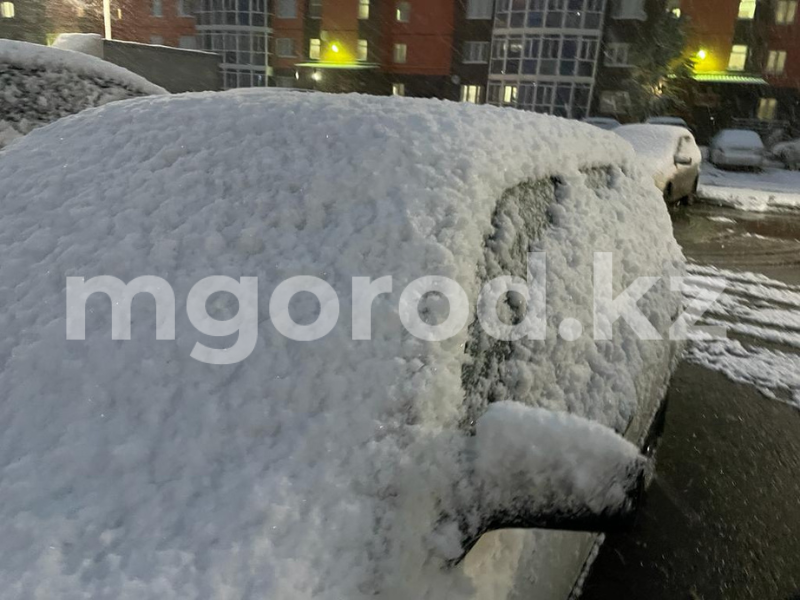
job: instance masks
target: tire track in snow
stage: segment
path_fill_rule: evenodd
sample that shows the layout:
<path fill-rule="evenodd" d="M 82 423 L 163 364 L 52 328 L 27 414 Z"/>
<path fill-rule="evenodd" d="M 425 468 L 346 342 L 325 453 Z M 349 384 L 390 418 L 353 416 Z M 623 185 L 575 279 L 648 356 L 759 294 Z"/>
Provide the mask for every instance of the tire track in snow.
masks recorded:
<path fill-rule="evenodd" d="M 752 385 L 767 397 L 789 403 L 800 409 L 800 286 L 789 285 L 760 274 L 726 270 L 708 266 L 689 264 L 688 275 L 683 287 L 687 300 L 695 297 L 698 292 L 722 281 L 726 290 L 699 320 L 697 324 L 726 327 L 729 339 L 712 339 L 700 336 L 689 342 L 687 357 L 689 361 L 724 374 L 733 381 Z M 778 344 L 782 349 L 767 347 Z"/>

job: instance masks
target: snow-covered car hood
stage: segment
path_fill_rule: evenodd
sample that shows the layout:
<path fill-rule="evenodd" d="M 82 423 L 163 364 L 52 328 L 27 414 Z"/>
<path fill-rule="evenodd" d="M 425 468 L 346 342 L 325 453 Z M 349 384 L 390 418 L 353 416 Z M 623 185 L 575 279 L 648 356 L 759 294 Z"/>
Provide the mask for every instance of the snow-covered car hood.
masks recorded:
<path fill-rule="evenodd" d="M 632 145 L 636 154 L 646 168 L 650 172 L 657 187 L 663 190 L 668 182 L 678 172 L 675 163 L 675 154 L 680 138 L 690 133 L 685 128 L 671 125 L 649 124 L 639 124 L 623 125 L 613 131 Z M 692 157 L 694 165 L 699 165 L 702 160 L 702 153 L 695 144 Z"/>
<path fill-rule="evenodd" d="M 87 108 L 137 96 L 167 94 L 166 90 L 123 68 L 95 57 L 72 51 L 23 42 L 0 39 L 0 149 L 35 128 Z"/>
<path fill-rule="evenodd" d="M 635 165 L 632 150 L 612 133 L 559 119 L 519 111 L 421 100 L 324 95 L 207 93 L 133 99 L 88 110 L 34 131 L 7 149 L 0 163 L 0 222 L 1 422 L 0 583 L 4 598 L 183 599 L 253 598 L 350 600 L 363 597 L 463 598 L 475 595 L 475 580 L 443 569 L 430 550 L 454 544 L 447 531 L 433 534 L 453 479 L 464 400 L 461 381 L 467 330 L 442 343 L 425 342 L 404 332 L 397 319 L 398 296 L 407 283 L 423 275 L 451 276 L 475 299 L 493 213 L 503 191 L 521 182 L 557 174 L 580 185 L 582 168 L 620 164 L 633 178 L 613 169 L 620 190 L 605 203 L 565 196 L 550 211 L 551 226 L 537 248 L 548 253 L 548 281 L 557 299 L 547 309 L 553 332 L 566 315 L 592 322 L 571 303 L 591 296 L 591 252 L 615 252 L 615 278 L 624 283 L 640 276 L 679 273 L 683 260 L 661 199 Z M 637 341 L 617 323 L 615 343 L 550 336 L 518 365 L 519 385 L 506 398 L 585 416 L 622 431 L 634 412 L 643 372 L 664 356 L 666 344 Z M 188 323 L 186 293 L 198 280 L 212 275 L 259 277 L 259 337 L 251 356 L 237 365 L 212 366 L 189 358 L 195 343 L 216 344 Z M 65 278 L 111 275 L 126 281 L 148 274 L 165 278 L 176 292 L 176 341 L 154 340 L 155 316 L 150 298 L 134 300 L 132 340 L 111 341 L 109 302 L 98 296 L 89 299 L 85 341 L 65 341 Z M 278 334 L 268 319 L 270 294 L 281 281 L 295 275 L 317 275 L 337 290 L 342 308 L 336 328 L 317 342 L 293 342 Z M 351 277 L 393 275 L 394 291 L 373 301 L 372 341 L 351 340 Z M 654 293 L 641 301 L 642 310 L 662 332 L 680 305 L 679 294 Z M 299 302 L 296 321 L 314 320 L 317 304 Z M 213 301 L 219 319 L 237 312 L 224 298 Z M 500 550 L 485 566 L 489 576 L 505 555 Z"/>

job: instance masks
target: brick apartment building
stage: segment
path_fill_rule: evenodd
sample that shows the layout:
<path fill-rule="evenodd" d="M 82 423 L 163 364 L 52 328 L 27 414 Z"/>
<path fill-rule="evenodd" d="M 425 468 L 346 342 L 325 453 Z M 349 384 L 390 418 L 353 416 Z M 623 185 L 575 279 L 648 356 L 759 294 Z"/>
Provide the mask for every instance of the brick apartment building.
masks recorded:
<path fill-rule="evenodd" d="M 759 129 L 763 132 L 800 121 L 800 30 L 797 0 L 681 0 L 680 9 L 683 17 L 689 19 L 691 35 L 688 52 L 695 58 L 696 80 L 692 116 L 700 132 L 710 133 L 722 127 L 739 124 Z"/>

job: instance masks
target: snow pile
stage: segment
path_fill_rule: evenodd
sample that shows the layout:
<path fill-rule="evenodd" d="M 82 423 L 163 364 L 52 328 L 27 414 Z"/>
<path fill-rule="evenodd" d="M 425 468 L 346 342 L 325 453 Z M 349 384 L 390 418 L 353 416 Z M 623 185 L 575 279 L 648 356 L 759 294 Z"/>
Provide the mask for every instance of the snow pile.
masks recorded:
<path fill-rule="evenodd" d="M 103 38 L 100 34 L 74 33 L 63 33 L 58 35 L 52 46 L 54 48 L 79 52 L 102 59 L 104 58 Z"/>
<path fill-rule="evenodd" d="M 631 124 L 616 128 L 614 132 L 630 143 L 633 147 L 637 155 L 643 162 L 646 168 L 652 175 L 657 187 L 663 190 L 668 182 L 677 172 L 675 162 L 675 156 L 679 146 L 680 139 L 690 134 L 685 128 L 675 126 L 652 124 Z M 699 164 L 703 158 L 697 144 L 692 144 L 689 150 L 693 164 Z"/>
<path fill-rule="evenodd" d="M 638 404 L 664 393 L 673 348 L 665 342 L 639 341 L 622 321 L 615 323 L 613 343 L 591 340 L 592 260 L 595 249 L 614 253 L 615 295 L 637 277 L 681 273 L 683 261 L 666 209 L 626 144 L 595 128 L 521 111 L 420 100 L 315 94 L 201 94 L 142 98 L 106 105 L 33 132 L 6 150 L 0 163 L 1 331 L 0 346 L 0 466 L 4 488 L 0 512 L 0 588 L 5 598 L 41 597 L 143 600 L 250 598 L 300 599 L 419 598 L 505 597 L 523 552 L 535 547 L 537 561 L 549 554 L 541 531 L 496 537 L 464 568 L 444 570 L 438 557 L 459 541 L 455 530 L 433 533 L 459 481 L 467 410 L 462 384 L 468 328 L 442 343 L 425 342 L 406 333 L 398 319 L 399 294 L 410 281 L 425 275 L 444 275 L 461 283 L 473 307 L 487 267 L 485 239 L 495 231 L 494 212 L 505 189 L 558 174 L 566 185 L 546 209 L 545 227 L 531 248 L 548 252 L 548 339 L 521 346 L 495 399 L 570 412 L 624 430 Z M 211 275 L 259 278 L 257 341 L 251 356 L 237 365 L 213 366 L 189 358 L 195 342 L 228 349 L 237 339 L 204 337 L 188 322 L 185 297 L 196 282 Z M 65 277 L 164 277 L 176 293 L 176 341 L 155 341 L 153 303 L 145 293 L 133 301 L 132 341 L 111 341 L 109 302 L 97 294 L 87 301 L 86 341 L 65 341 Z M 278 334 L 269 318 L 269 299 L 279 282 L 296 275 L 317 275 L 337 290 L 341 308 L 338 324 L 325 338 L 295 343 Z M 371 342 L 351 340 L 352 276 L 393 277 L 393 291 L 374 299 Z M 658 331 L 665 332 L 682 301 L 663 284 L 639 302 Z M 314 322 L 319 305 L 300 294 L 291 305 L 297 323 Z M 226 293 L 209 302 L 211 314 L 222 321 L 237 314 L 237 302 Z M 572 343 L 558 337 L 559 323 L 567 316 L 578 318 L 588 331 Z M 527 209 L 525 203 L 508 202 L 509 233 Z M 593 182 L 580 169 L 618 164 L 602 180 Z M 526 250 L 503 245 L 498 236 L 494 248 L 505 257 Z"/>
<path fill-rule="evenodd" d="M 708 368 L 721 371 L 734 381 L 753 385 L 768 397 L 788 402 L 800 407 L 800 286 L 789 285 L 759 274 L 725 270 L 699 265 L 689 265 L 691 277 L 686 281 L 685 291 L 690 298 L 696 296 L 700 290 L 709 288 L 720 282 L 725 283 L 725 292 L 706 313 L 699 324 L 724 327 L 731 339 L 713 339 L 701 338 L 693 341 L 688 352 L 689 359 Z M 784 350 L 761 347 L 765 344 L 781 346 Z"/>
<path fill-rule="evenodd" d="M 755 212 L 762 212 L 790 208 L 800 208 L 800 173 L 780 169 L 766 168 L 760 173 L 729 171 L 716 168 L 708 163 L 704 163 L 697 194 L 705 200 L 718 204 Z"/>
<path fill-rule="evenodd" d="M 75 52 L 9 40 L 0 40 L 0 148 L 36 128 L 88 108 L 102 105 L 114 101 L 144 95 L 166 94 L 165 90 L 122 68 L 93 57 Z"/>

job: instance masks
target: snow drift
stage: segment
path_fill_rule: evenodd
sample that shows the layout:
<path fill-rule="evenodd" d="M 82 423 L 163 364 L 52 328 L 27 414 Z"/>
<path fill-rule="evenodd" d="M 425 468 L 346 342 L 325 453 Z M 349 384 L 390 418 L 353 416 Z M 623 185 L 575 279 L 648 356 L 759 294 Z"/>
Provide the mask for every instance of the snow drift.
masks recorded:
<path fill-rule="evenodd" d="M 396 310 L 404 286 L 422 275 L 443 275 L 458 280 L 472 302 L 490 269 L 486 255 L 499 198 L 514 185 L 559 176 L 564 188 L 548 204 L 542 232 L 529 249 L 548 253 L 548 340 L 527 342 L 494 374 L 493 399 L 572 413 L 624 431 L 641 403 L 664 392 L 674 348 L 665 342 L 639 341 L 622 321 L 614 325 L 614 341 L 591 340 L 592 252 L 613 252 L 616 293 L 639 276 L 679 274 L 684 262 L 662 200 L 623 141 L 594 127 L 518 111 L 411 99 L 268 93 L 207 93 L 142 98 L 109 104 L 38 129 L 8 148 L 0 161 L 0 296 L 0 362 L 0 465 L 4 498 L 0 506 L 0 587 L 5 598 L 43 597 L 141 600 L 250 598 L 307 599 L 506 597 L 524 555 L 546 562 L 549 539 L 536 530 L 491 538 L 476 559 L 451 570 L 437 557 L 458 554 L 458 532 L 436 527 L 458 480 L 467 406 L 461 376 L 468 363 L 466 330 L 442 343 L 425 342 L 403 332 Z M 210 275 L 260 278 L 258 344 L 246 362 L 214 367 L 189 358 L 195 340 L 228 348 L 234 341 L 203 337 L 187 322 L 185 298 L 192 285 Z M 97 294 L 87 302 L 87 341 L 65 341 L 65 278 L 102 275 L 129 279 L 155 274 L 171 282 L 177 302 L 177 341 L 155 341 L 153 302 L 145 296 L 134 299 L 132 341 L 111 341 L 109 302 Z M 336 288 L 343 308 L 336 329 L 317 342 L 291 342 L 277 333 L 265 316 L 274 286 L 293 275 L 316 275 Z M 374 300 L 372 341 L 351 340 L 351 277 L 393 275 L 393 291 Z M 638 303 L 651 322 L 663 333 L 682 302 L 664 283 Z M 571 343 L 558 336 L 559 324 L 567 315 L 582 321 L 588 332 Z M 503 234 L 518 231 L 527 206 L 509 200 Z M 222 294 L 209 302 L 214 318 L 227 319 L 238 312 L 230 297 Z M 312 322 L 319 307 L 298 297 L 292 312 L 297 322 Z M 510 247 L 498 233 L 490 248 L 505 260 L 527 249 Z M 592 183 L 586 169 L 608 167 L 600 183 Z M 525 578 L 549 575 L 534 565 Z"/>

